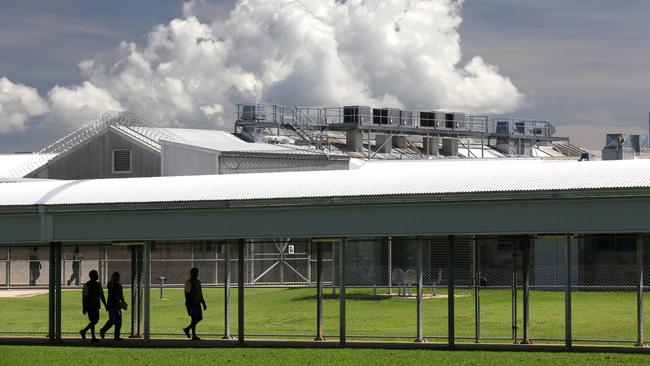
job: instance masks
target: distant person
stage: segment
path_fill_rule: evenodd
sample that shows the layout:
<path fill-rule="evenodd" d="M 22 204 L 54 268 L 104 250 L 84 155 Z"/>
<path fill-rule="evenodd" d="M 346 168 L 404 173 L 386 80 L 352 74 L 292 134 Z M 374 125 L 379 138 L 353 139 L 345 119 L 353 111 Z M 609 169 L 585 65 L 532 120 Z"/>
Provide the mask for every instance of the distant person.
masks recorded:
<path fill-rule="evenodd" d="M 37 280 L 40 276 L 40 271 L 42 267 L 41 263 L 38 257 L 38 247 L 33 247 L 33 250 L 29 258 L 29 262 L 30 274 L 29 282 L 30 286 L 35 286 Z"/>
<path fill-rule="evenodd" d="M 98 281 L 99 278 L 97 270 L 91 270 L 89 274 L 90 280 L 84 284 L 82 292 L 83 314 L 88 314 L 89 323 L 86 327 L 80 330 L 81 337 L 85 340 L 87 331 L 91 329 L 92 341 L 97 342 L 95 335 L 95 326 L 99 320 L 99 312 L 102 302 L 106 308 L 106 302 L 101 284 Z"/>
<path fill-rule="evenodd" d="M 112 275 L 110 280 L 107 284 L 108 295 L 106 303 L 106 309 L 109 315 L 109 319 L 100 330 L 100 336 L 103 340 L 106 332 L 113 326 L 115 326 L 114 333 L 114 340 L 118 341 L 121 340 L 120 334 L 122 323 L 122 318 L 121 309 L 126 308 L 126 304 L 123 293 L 123 288 L 120 282 L 120 276 L 119 272 L 114 272 Z"/>
<path fill-rule="evenodd" d="M 200 340 L 200 338 L 196 336 L 196 325 L 203 319 L 202 314 L 202 310 L 208 310 L 202 294 L 201 282 L 198 279 L 199 270 L 193 267 L 190 271 L 190 278 L 185 285 L 185 303 L 188 314 L 191 318 L 191 322 L 189 326 L 183 329 L 186 336 L 190 339 L 190 329 L 192 333 L 191 340 Z"/>
<path fill-rule="evenodd" d="M 81 259 L 84 258 L 80 255 L 79 248 L 80 247 L 75 247 L 73 254 L 72 261 L 72 273 L 70 278 L 68 279 L 67 284 L 69 287 L 73 280 L 74 280 L 75 284 L 75 286 L 79 286 L 80 282 L 80 277 Z"/>

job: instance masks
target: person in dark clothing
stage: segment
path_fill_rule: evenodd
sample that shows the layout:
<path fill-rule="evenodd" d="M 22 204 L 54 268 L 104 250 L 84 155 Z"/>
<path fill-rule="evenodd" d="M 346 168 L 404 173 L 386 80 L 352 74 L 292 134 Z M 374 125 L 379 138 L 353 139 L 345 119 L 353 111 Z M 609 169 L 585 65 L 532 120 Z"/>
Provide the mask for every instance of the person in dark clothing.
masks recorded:
<path fill-rule="evenodd" d="M 40 276 L 40 271 L 42 267 L 41 263 L 38 258 L 38 247 L 33 247 L 33 251 L 29 258 L 30 277 L 29 280 L 30 286 L 35 286 L 37 280 Z"/>
<path fill-rule="evenodd" d="M 106 303 L 106 309 L 109 314 L 109 319 L 100 330 L 100 336 L 103 340 L 106 332 L 114 325 L 115 326 L 114 335 L 114 341 L 123 340 L 120 337 L 120 332 L 122 324 L 122 317 L 121 312 L 123 304 L 125 304 L 122 285 L 120 283 L 120 276 L 119 272 L 114 272 L 112 275 L 110 280 L 107 285 L 108 295 Z"/>
<path fill-rule="evenodd" d="M 95 335 L 95 326 L 98 322 L 100 317 L 99 312 L 102 302 L 106 308 L 106 302 L 101 284 L 98 281 L 99 278 L 97 270 L 91 270 L 89 274 L 90 280 L 84 284 L 82 292 L 83 308 L 82 313 L 88 315 L 89 323 L 86 327 L 80 330 L 81 337 L 85 340 L 87 331 L 91 329 L 92 341 L 97 342 Z"/>
<path fill-rule="evenodd" d="M 208 310 L 202 294 L 201 282 L 198 279 L 199 270 L 196 268 L 192 268 L 190 272 L 190 278 L 185 285 L 185 303 L 188 315 L 191 317 L 191 322 L 189 326 L 183 329 L 183 331 L 188 338 L 190 338 L 190 329 L 192 333 L 191 340 L 200 340 L 200 338 L 196 336 L 196 325 L 203 319 L 202 314 L 202 310 Z"/>
<path fill-rule="evenodd" d="M 72 261 L 72 273 L 70 278 L 68 279 L 67 284 L 69 287 L 73 280 L 74 280 L 75 284 L 75 286 L 79 286 L 80 282 L 80 274 L 81 260 L 82 258 L 79 252 L 79 247 L 75 247 L 73 254 Z"/>

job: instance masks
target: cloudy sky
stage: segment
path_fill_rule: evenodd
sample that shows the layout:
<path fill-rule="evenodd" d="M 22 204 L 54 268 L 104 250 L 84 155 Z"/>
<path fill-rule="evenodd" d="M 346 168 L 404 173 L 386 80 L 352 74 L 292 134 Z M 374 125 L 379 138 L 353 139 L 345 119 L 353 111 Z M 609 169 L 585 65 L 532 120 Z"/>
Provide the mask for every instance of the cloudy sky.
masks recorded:
<path fill-rule="evenodd" d="M 131 110 L 161 125 L 230 128 L 234 102 L 267 101 L 291 104 L 379 104 L 409 108 L 440 107 L 479 113 L 548 119 L 577 144 L 593 148 L 601 147 L 606 132 L 647 133 L 650 87 L 650 2 L 642 0 L 572 0 L 474 0 L 460 1 L 350 0 L 344 2 L 328 0 L 173 1 L 169 0 L 107 1 L 70 0 L 51 2 L 24 0 L 1 0 L 0 10 L 0 153 L 37 150 L 105 110 Z"/>

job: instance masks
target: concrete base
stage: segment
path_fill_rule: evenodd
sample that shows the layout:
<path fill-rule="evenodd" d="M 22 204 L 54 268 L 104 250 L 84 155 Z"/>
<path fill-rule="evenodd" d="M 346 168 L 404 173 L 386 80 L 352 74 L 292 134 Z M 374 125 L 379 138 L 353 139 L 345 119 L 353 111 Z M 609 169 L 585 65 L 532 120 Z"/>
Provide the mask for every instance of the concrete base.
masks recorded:
<path fill-rule="evenodd" d="M 375 142 L 376 151 L 382 153 L 391 153 L 393 145 L 392 140 L 392 136 L 390 135 L 377 134 L 375 138 L 376 144 Z"/>
<path fill-rule="evenodd" d="M 351 129 L 346 131 L 346 146 L 350 149 L 354 151 L 363 151 L 363 134 L 361 130 L 357 129 Z"/>
<path fill-rule="evenodd" d="M 393 136 L 392 140 L 393 146 L 393 147 L 398 148 L 406 148 L 407 146 L 407 142 L 406 137 L 402 136 Z"/>
<path fill-rule="evenodd" d="M 442 144 L 442 154 L 445 156 L 457 156 L 458 154 L 458 140 L 456 139 L 443 139 Z"/>
<path fill-rule="evenodd" d="M 426 155 L 435 156 L 439 156 L 439 148 L 440 138 L 438 137 L 423 137 L 423 148 L 424 150 Z"/>

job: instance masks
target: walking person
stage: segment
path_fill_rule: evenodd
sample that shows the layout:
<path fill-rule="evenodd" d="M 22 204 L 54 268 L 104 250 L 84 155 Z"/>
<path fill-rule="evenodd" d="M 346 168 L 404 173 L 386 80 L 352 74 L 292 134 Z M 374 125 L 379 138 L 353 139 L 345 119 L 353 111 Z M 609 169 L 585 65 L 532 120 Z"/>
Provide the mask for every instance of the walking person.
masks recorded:
<path fill-rule="evenodd" d="M 198 279 L 199 270 L 193 267 L 190 271 L 190 278 L 185 285 L 185 303 L 188 314 L 191 318 L 191 322 L 189 326 L 183 329 L 186 336 L 190 339 L 190 329 L 192 334 L 191 337 L 192 340 L 201 340 L 196 334 L 196 325 L 203 319 L 202 315 L 202 311 L 208 309 L 202 294 L 201 282 Z"/>
<path fill-rule="evenodd" d="M 123 288 L 120 282 L 120 276 L 119 272 L 114 272 L 112 275 L 110 280 L 107 285 L 108 294 L 106 304 L 106 308 L 109 318 L 105 324 L 100 330 L 100 336 L 103 340 L 105 337 L 105 333 L 114 325 L 114 340 L 119 341 L 123 339 L 120 338 L 120 334 L 122 323 L 122 317 L 121 310 L 126 307 L 126 303 L 124 299 Z"/>
<path fill-rule="evenodd" d="M 95 326 L 98 322 L 100 316 L 99 312 L 102 302 L 106 308 L 106 302 L 101 284 L 98 281 L 99 278 L 97 270 L 91 270 L 89 274 L 90 280 L 84 284 L 82 292 L 83 314 L 88 314 L 89 323 L 86 327 L 80 330 L 81 337 L 85 340 L 87 331 L 90 330 L 93 342 L 97 342 L 95 335 Z"/>
<path fill-rule="evenodd" d="M 69 287 L 73 280 L 74 280 L 75 284 L 75 286 L 79 286 L 80 282 L 80 277 L 81 259 L 83 258 L 80 254 L 78 245 L 74 250 L 72 260 L 72 273 L 70 278 L 68 279 L 67 284 Z"/>
<path fill-rule="evenodd" d="M 38 247 L 33 247 L 33 251 L 29 258 L 29 265 L 30 271 L 29 282 L 30 286 L 35 286 L 37 280 L 40 276 L 40 271 L 42 267 L 41 263 L 38 257 Z"/>

